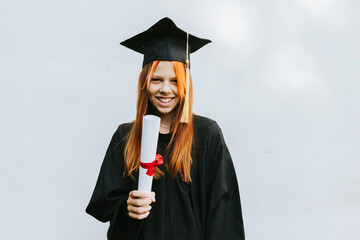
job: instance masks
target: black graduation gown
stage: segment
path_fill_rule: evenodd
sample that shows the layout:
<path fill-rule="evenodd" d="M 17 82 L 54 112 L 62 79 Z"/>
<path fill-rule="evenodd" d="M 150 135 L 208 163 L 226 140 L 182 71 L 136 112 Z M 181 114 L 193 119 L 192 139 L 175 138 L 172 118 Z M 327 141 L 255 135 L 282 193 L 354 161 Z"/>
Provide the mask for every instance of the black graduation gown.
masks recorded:
<path fill-rule="evenodd" d="M 152 203 L 152 208 L 148 217 L 143 220 L 136 220 L 129 217 L 126 212 L 128 195 L 131 190 L 137 189 L 137 181 L 123 176 L 124 167 L 123 162 L 123 152 L 125 145 L 124 138 L 130 129 L 131 123 L 121 124 L 114 134 L 106 153 L 92 197 L 85 211 L 102 222 L 111 221 L 107 236 L 109 240 L 155 240 L 236 240 L 245 239 L 238 185 L 232 160 L 219 127 L 215 121 L 199 116 L 194 116 L 194 141 L 192 154 L 193 164 L 191 171 L 192 183 L 184 183 L 178 173 L 174 180 L 165 172 L 165 164 L 159 167 L 166 175 L 158 180 L 154 179 L 152 189 L 156 194 L 156 202 Z M 170 139 L 170 134 L 160 134 L 157 152 L 164 156 L 164 151 Z M 164 163 L 168 160 L 164 157 Z"/>

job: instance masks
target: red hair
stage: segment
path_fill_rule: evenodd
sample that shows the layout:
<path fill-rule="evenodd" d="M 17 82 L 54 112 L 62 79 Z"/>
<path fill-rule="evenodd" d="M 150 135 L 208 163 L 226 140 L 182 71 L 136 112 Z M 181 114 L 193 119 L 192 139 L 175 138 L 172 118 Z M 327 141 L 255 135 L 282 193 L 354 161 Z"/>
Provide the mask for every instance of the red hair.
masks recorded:
<path fill-rule="evenodd" d="M 165 151 L 166 156 L 168 160 L 167 170 L 172 178 L 175 178 L 176 174 L 179 173 L 183 181 L 188 183 L 191 182 L 190 170 L 192 165 L 192 160 L 191 153 L 193 138 L 192 89 L 192 82 L 191 77 L 189 78 L 190 86 L 188 90 L 189 98 L 189 119 L 188 123 L 180 123 L 180 121 L 185 100 L 186 91 L 185 70 L 185 66 L 182 62 L 172 61 L 177 81 L 178 93 L 180 100 L 178 106 L 173 109 L 172 113 L 172 121 L 170 131 L 173 133 L 171 139 Z M 154 114 L 154 107 L 149 100 L 148 87 L 154 72 L 160 61 L 157 60 L 144 66 L 140 74 L 138 84 L 138 93 L 136 118 L 128 135 L 124 155 L 124 163 L 125 167 L 124 176 L 129 176 L 133 178 L 133 173 L 138 171 L 139 167 L 142 126 L 142 119 L 145 114 Z M 165 174 L 156 167 L 153 178 L 158 179 Z"/>

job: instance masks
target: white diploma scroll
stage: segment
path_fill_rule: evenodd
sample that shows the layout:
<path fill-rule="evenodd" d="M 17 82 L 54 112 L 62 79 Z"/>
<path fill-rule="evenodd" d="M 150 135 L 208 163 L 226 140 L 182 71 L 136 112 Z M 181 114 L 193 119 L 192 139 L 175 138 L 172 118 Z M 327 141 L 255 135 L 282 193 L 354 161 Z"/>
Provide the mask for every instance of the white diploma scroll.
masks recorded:
<path fill-rule="evenodd" d="M 152 115 L 145 115 L 143 118 L 142 134 L 141 145 L 141 150 L 140 161 L 144 163 L 149 163 L 155 161 L 158 140 L 160 125 L 160 118 L 156 116 Z M 153 177 L 146 174 L 147 170 L 139 166 L 139 173 L 138 190 L 149 194 L 150 196 L 152 185 Z"/>

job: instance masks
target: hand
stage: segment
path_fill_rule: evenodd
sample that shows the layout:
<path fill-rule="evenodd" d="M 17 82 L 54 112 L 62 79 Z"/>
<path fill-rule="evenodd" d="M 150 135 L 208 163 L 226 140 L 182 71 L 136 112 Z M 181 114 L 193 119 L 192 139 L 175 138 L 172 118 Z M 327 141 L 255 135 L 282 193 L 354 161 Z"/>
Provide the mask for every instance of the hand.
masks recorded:
<path fill-rule="evenodd" d="M 151 208 L 150 204 L 155 201 L 155 193 L 151 191 L 150 198 L 146 193 L 135 190 L 134 190 L 129 193 L 129 196 L 127 202 L 127 208 L 128 214 L 131 218 L 141 220 L 141 219 L 145 219 L 150 213 Z"/>

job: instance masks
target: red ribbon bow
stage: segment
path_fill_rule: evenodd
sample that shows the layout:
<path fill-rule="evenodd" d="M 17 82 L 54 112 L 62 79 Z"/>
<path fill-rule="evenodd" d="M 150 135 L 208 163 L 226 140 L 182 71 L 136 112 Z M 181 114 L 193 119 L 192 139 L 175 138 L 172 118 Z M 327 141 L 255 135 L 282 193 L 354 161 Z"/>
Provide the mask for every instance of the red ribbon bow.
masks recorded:
<path fill-rule="evenodd" d="M 159 154 L 157 154 L 155 160 L 152 162 L 148 163 L 144 163 L 140 161 L 140 166 L 145 169 L 148 169 L 146 173 L 147 175 L 152 176 L 153 176 L 153 175 L 155 168 L 155 167 L 159 166 L 163 164 L 163 157 Z"/>

